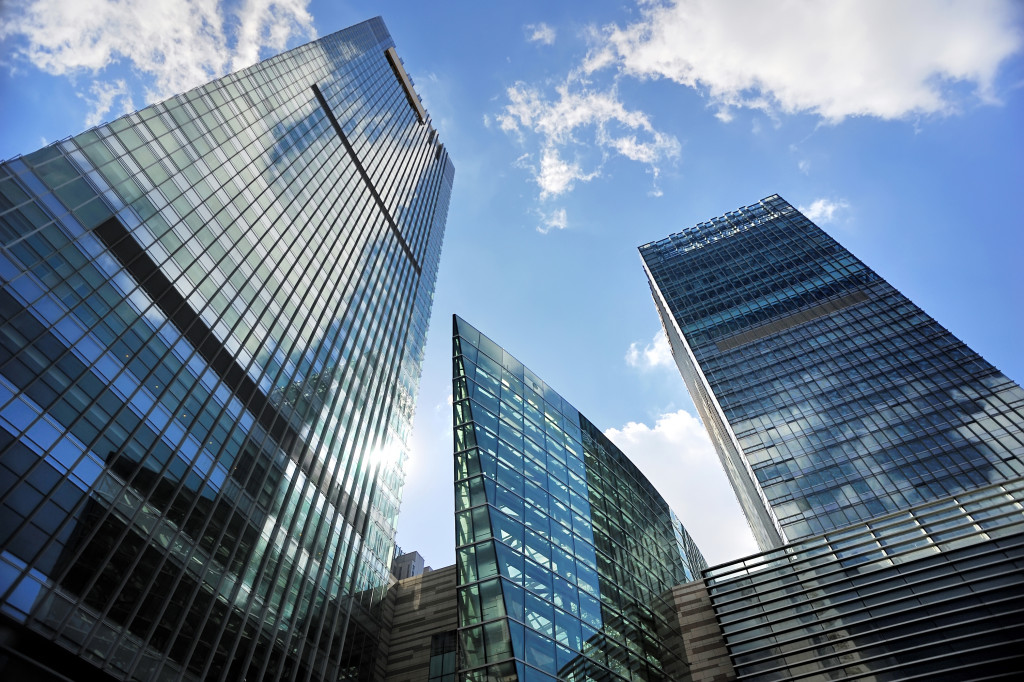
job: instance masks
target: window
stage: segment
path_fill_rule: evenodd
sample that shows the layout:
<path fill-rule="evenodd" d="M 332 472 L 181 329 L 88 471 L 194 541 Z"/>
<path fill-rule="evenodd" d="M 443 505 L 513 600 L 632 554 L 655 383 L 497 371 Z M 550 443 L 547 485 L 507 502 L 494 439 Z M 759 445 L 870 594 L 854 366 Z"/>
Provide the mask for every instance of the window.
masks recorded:
<path fill-rule="evenodd" d="M 456 653 L 457 631 L 453 630 L 448 632 L 433 634 L 431 641 L 431 651 L 428 682 L 456 682 Z"/>

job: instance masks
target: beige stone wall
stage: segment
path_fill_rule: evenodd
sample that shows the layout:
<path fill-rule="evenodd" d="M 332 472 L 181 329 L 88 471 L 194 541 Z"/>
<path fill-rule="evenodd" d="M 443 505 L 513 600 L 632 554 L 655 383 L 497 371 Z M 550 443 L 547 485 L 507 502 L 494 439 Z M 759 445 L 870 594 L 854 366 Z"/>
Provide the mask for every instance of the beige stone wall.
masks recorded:
<path fill-rule="evenodd" d="M 689 662 L 692 682 L 727 682 L 737 679 L 707 591 L 703 581 L 695 581 L 673 587 L 672 596 L 682 635 L 686 658 Z"/>
<path fill-rule="evenodd" d="M 388 598 L 393 599 L 393 617 L 390 642 L 387 654 L 386 682 L 422 682 L 428 678 L 431 635 L 457 629 L 456 571 L 453 565 L 400 581 L 393 586 Z"/>
<path fill-rule="evenodd" d="M 389 593 L 387 606 L 392 615 L 391 640 L 385 647 L 386 667 L 385 682 L 422 682 L 427 679 L 432 635 L 457 629 L 456 571 L 454 565 L 395 583 Z M 681 643 L 677 633 L 664 637 L 666 645 L 676 650 L 690 665 L 689 675 L 691 682 L 733 682 L 736 678 L 707 592 L 702 580 L 675 586 L 671 592 L 672 602 L 682 635 Z M 679 671 L 680 677 L 685 677 L 685 671 Z"/>

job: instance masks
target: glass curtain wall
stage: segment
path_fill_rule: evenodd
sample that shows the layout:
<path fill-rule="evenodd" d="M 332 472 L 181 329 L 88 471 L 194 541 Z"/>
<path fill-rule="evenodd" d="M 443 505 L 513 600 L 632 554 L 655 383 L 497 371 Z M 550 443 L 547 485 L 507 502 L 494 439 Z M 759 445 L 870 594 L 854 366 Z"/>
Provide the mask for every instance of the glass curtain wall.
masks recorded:
<path fill-rule="evenodd" d="M 0 178 L 0 521 L 0 624 L 19 661 L 56 662 L 67 653 L 117 679 L 354 679 L 364 676 L 377 633 L 373 609 L 388 577 L 422 351 L 453 175 L 452 163 L 420 106 L 383 21 L 377 17 L 2 165 Z"/>
<path fill-rule="evenodd" d="M 462 680 L 686 680 L 688 665 L 665 647 L 664 641 L 675 632 L 670 587 L 694 579 L 706 565 L 697 547 L 652 485 L 600 431 L 529 369 L 462 319 L 454 317 L 454 398 L 457 576 L 459 607 L 459 672 Z"/>
<path fill-rule="evenodd" d="M 761 547 L 768 548 L 983 485 L 1024 475 L 1024 391 L 778 195 L 640 247 L 640 254 L 677 364 Z"/>

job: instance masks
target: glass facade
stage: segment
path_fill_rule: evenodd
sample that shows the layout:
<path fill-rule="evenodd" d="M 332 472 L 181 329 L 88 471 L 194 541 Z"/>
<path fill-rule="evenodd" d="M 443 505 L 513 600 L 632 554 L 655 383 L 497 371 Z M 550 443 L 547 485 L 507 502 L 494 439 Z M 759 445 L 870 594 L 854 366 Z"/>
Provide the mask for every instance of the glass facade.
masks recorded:
<path fill-rule="evenodd" d="M 45 679 L 46 668 L 78 679 L 88 665 L 114 679 L 364 679 L 376 640 L 374 606 L 388 580 L 414 402 L 453 175 L 452 163 L 421 107 L 383 22 L 377 17 L 0 166 L 0 554 L 0 618 L 7 678 Z"/>
<path fill-rule="evenodd" d="M 762 550 L 939 498 L 1024 474 L 1024 391 L 940 325 L 779 196 L 774 196 L 639 248 L 652 291 L 679 368 Z"/>
<path fill-rule="evenodd" d="M 705 560 L 664 500 L 629 460 L 594 425 L 520 362 L 463 320 L 455 316 L 453 359 L 457 566 L 460 679 L 470 681 L 684 680 L 688 677 L 688 664 L 665 644 L 677 629 L 670 587 L 695 579 L 706 566 Z"/>
<path fill-rule="evenodd" d="M 787 545 L 780 549 L 709 569 L 704 577 L 735 668 L 736 680 L 853 679 L 894 680 L 1019 679 L 1024 667 L 1024 620 L 1020 619 L 1024 596 L 1024 478 L 988 486 Z"/>

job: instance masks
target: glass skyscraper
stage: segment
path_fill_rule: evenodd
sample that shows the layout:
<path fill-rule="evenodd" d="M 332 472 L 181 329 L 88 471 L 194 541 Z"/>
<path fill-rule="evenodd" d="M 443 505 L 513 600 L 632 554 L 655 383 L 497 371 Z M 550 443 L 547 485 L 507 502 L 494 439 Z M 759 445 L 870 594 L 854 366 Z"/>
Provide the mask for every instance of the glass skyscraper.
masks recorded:
<path fill-rule="evenodd" d="M 689 665 L 674 642 L 681 641 L 671 587 L 697 578 L 707 564 L 684 528 L 651 483 L 595 426 L 518 360 L 463 320 L 455 316 L 453 360 L 458 616 L 458 671 L 460 680 L 514 682 L 613 680 L 681 681 L 689 678 Z"/>
<path fill-rule="evenodd" d="M 652 292 L 678 366 L 762 550 L 1024 474 L 1024 391 L 777 195 L 639 248 Z"/>
<path fill-rule="evenodd" d="M 221 679 L 366 679 L 376 643 L 374 605 L 388 579 L 410 427 L 454 167 L 415 92 L 380 18 L 354 26 L 0 166 L 0 581 L 0 678 Z"/>

